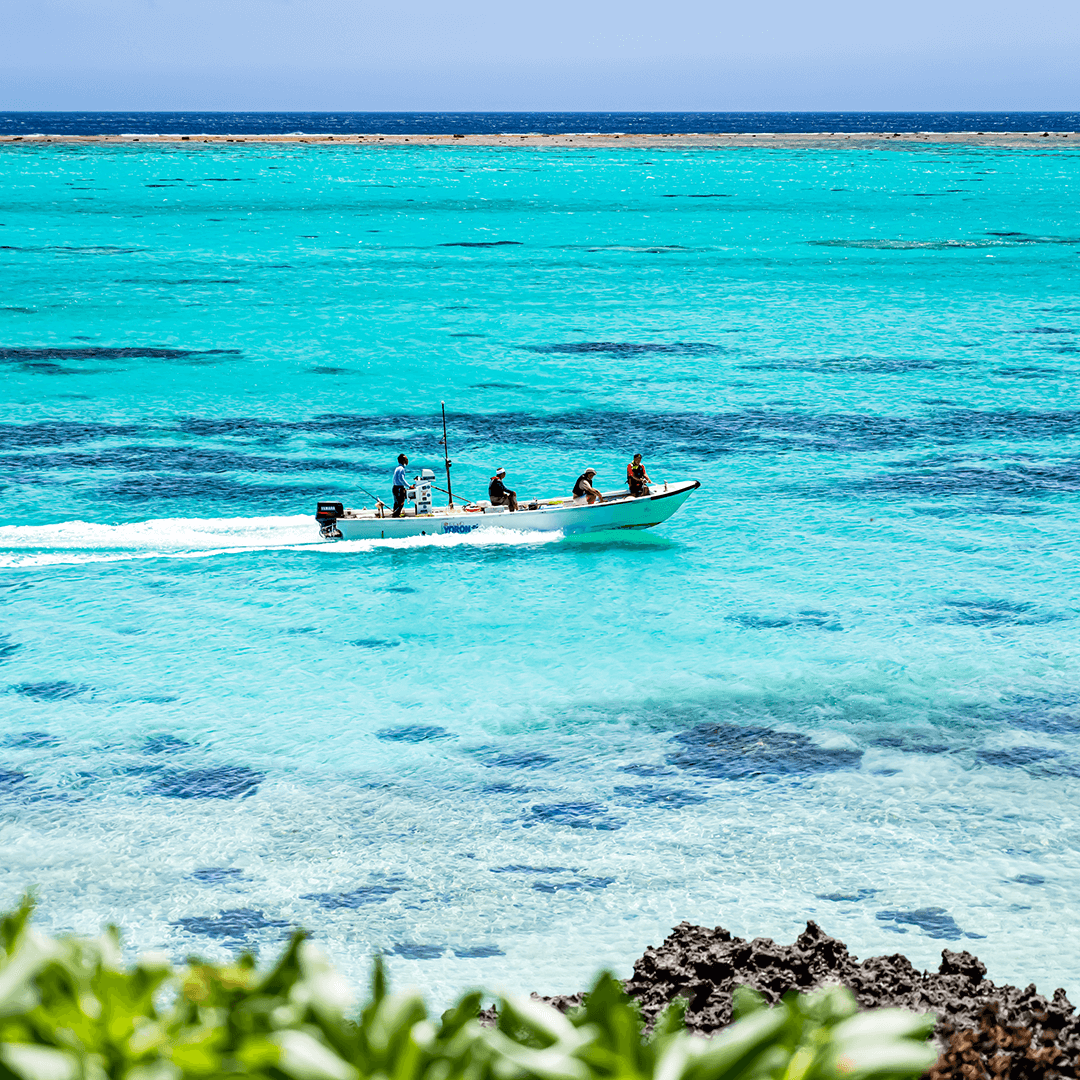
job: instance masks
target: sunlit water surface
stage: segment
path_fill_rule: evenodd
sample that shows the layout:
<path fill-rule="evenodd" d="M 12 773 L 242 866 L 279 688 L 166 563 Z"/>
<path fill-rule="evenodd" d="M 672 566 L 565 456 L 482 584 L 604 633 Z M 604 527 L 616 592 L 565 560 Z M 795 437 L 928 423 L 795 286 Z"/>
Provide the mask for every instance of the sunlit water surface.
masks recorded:
<path fill-rule="evenodd" d="M 131 948 L 222 956 L 245 945 L 272 955 L 292 925 L 307 926 L 354 981 L 364 979 L 374 950 L 387 951 L 396 982 L 421 984 L 440 1002 L 472 983 L 513 990 L 574 991 L 605 964 L 620 972 L 682 918 L 788 941 L 813 917 L 861 956 L 898 951 L 933 967 L 943 946 L 977 951 L 995 979 L 1080 991 L 1074 930 L 1080 910 L 1080 703 L 1077 491 L 1080 484 L 1080 159 L 1072 149 L 628 150 L 610 152 L 408 148 L 7 146 L 0 156 L 1 521 L 0 902 L 36 888 L 43 928 L 87 932 L 116 921 Z M 703 485 L 673 520 L 652 532 L 583 539 L 507 534 L 323 545 L 311 516 L 317 497 L 387 495 L 395 455 L 441 469 L 439 401 L 447 401 L 455 493 L 477 498 L 498 464 L 521 494 L 562 493 L 587 464 L 612 488 L 638 448 L 655 480 L 697 476 Z"/>

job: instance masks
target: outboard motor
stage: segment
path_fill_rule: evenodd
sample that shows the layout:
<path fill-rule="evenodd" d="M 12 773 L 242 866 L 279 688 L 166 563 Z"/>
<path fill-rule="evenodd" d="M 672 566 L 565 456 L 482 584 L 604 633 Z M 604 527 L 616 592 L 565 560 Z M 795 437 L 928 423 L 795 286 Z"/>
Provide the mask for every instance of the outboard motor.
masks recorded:
<path fill-rule="evenodd" d="M 344 517 L 344 508 L 342 502 L 319 502 L 317 506 L 316 519 L 320 526 L 320 535 L 325 539 L 342 538 L 342 533 L 336 528 L 336 522 L 339 518 Z"/>
<path fill-rule="evenodd" d="M 434 471 L 430 469 L 422 469 L 421 473 L 414 483 L 413 487 L 408 492 L 408 498 L 416 503 L 416 515 L 432 515 L 432 483 L 435 477 Z"/>

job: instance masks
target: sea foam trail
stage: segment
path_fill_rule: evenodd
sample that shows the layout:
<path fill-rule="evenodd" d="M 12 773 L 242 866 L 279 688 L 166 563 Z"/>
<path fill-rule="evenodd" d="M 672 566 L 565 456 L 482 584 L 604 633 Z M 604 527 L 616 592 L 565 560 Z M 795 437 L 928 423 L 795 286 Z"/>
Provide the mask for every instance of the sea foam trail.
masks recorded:
<path fill-rule="evenodd" d="M 397 539 L 327 542 L 319 538 L 316 526 L 308 514 L 254 518 L 171 518 L 110 525 L 77 521 L 38 526 L 0 526 L 0 568 L 38 567 L 153 558 L 193 558 L 267 550 L 294 550 L 313 549 L 330 554 L 346 554 L 376 550 L 435 547 L 528 545 L 561 540 L 562 533 L 520 532 L 501 529 L 486 529 L 467 534 L 416 536 Z"/>

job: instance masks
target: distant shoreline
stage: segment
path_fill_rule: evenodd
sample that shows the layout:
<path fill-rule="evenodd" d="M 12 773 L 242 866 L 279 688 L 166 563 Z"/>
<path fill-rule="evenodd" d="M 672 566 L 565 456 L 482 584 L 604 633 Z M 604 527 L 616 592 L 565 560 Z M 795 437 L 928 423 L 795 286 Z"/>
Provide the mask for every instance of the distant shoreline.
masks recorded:
<path fill-rule="evenodd" d="M 0 135 L 0 144 L 32 144 L 53 143 L 78 144 L 146 145 L 188 142 L 198 144 L 299 144 L 353 146 L 405 145 L 435 147 L 569 147 L 587 149 L 731 148 L 760 146 L 811 149 L 894 144 L 959 145 L 998 147 L 1080 145 L 1080 131 L 985 132 L 958 131 L 954 132 L 720 133 L 622 134 L 609 133 L 507 134 L 192 134 L 137 134 L 75 135 L 56 134 Z"/>

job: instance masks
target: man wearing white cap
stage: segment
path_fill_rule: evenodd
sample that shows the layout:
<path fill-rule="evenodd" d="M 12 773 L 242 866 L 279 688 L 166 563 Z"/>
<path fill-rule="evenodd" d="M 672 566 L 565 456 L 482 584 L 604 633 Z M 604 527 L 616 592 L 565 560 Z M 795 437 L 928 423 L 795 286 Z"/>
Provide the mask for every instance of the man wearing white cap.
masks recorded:
<path fill-rule="evenodd" d="M 489 500 L 492 506 L 506 505 L 510 512 L 516 512 L 518 508 L 516 496 L 516 492 L 507 488 L 503 482 L 507 471 L 503 467 L 499 467 L 489 483 Z"/>
<path fill-rule="evenodd" d="M 576 481 L 573 490 L 574 499 L 586 497 L 588 505 L 602 500 L 602 493 L 593 486 L 592 481 L 596 474 L 596 470 L 590 467 L 586 469 Z"/>

